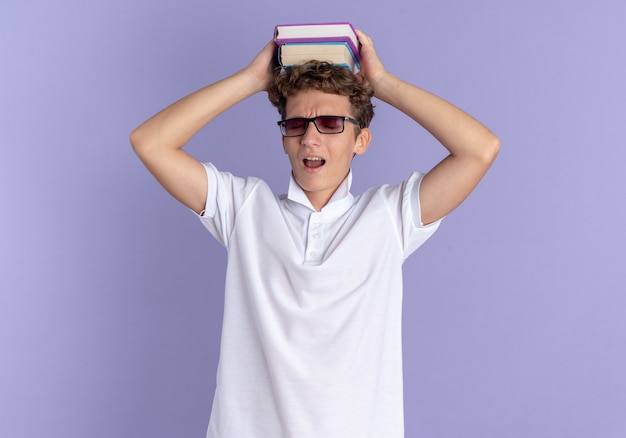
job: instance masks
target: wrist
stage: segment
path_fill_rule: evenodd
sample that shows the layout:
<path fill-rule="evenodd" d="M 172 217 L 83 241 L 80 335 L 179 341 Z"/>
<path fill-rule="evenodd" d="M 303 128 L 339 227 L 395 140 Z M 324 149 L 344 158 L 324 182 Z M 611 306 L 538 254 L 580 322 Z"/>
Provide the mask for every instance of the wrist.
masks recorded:
<path fill-rule="evenodd" d="M 272 77 L 269 68 L 263 71 L 258 71 L 258 69 L 251 65 L 249 65 L 240 71 L 239 74 L 241 74 L 245 81 L 245 85 L 249 90 L 253 94 L 267 90 L 270 84 Z"/>
<path fill-rule="evenodd" d="M 369 84 L 373 90 L 375 97 L 385 101 L 387 99 L 384 97 L 393 92 L 394 88 L 398 88 L 398 79 L 394 75 L 390 73 L 383 69 L 379 74 L 369 79 Z"/>

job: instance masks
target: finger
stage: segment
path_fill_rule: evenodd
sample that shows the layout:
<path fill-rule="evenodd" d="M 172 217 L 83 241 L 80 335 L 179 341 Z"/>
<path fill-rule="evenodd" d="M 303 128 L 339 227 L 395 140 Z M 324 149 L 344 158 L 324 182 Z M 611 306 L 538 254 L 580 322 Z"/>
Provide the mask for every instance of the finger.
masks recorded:
<path fill-rule="evenodd" d="M 364 44 L 364 43 L 368 45 L 373 46 L 373 40 L 369 36 L 364 33 L 359 29 L 355 29 L 359 40 L 362 43 L 360 44 Z"/>

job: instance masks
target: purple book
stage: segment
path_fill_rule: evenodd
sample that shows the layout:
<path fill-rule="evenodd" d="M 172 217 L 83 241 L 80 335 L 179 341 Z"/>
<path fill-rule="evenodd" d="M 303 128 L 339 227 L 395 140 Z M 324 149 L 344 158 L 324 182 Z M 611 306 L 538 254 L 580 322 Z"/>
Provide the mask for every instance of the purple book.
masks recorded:
<path fill-rule="evenodd" d="M 289 24 L 275 25 L 274 40 L 277 45 L 305 43 L 317 43 L 340 42 L 348 44 L 358 61 L 360 61 L 360 45 L 354 28 L 350 22 L 329 22 L 325 23 Z"/>

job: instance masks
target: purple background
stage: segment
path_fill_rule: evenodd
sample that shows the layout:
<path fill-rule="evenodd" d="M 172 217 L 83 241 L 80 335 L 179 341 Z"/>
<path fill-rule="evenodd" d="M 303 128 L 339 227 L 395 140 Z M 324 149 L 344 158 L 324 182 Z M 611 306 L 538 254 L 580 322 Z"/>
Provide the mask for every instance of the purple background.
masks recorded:
<path fill-rule="evenodd" d="M 229 2 L 140 0 L 48 1 L 3 1 L 0 10 L 0 436 L 9 438 L 204 437 L 210 411 L 220 332 L 225 253 L 188 211 L 168 196 L 144 169 L 129 147 L 128 134 L 136 125 L 167 104 L 246 65 L 270 38 L 275 23 L 349 20 L 372 36 L 387 69 L 452 101 L 486 123 L 502 138 L 502 151 L 492 170 L 467 202 L 447 218 L 437 234 L 405 264 L 405 342 L 406 437 L 620 438 L 626 436 L 626 344 L 624 257 L 626 218 L 624 172 L 626 102 L 626 4 L 622 1 L 415 1 L 279 3 L 246 0 Z M 224 114 L 190 143 L 189 152 L 237 174 L 263 176 L 277 192 L 286 190 L 289 166 L 281 150 L 276 113 L 261 93 Z M 372 126 L 375 137 L 368 153 L 355 162 L 355 190 L 404 179 L 413 168 L 425 171 L 443 157 L 443 149 L 406 117 L 381 102 Z"/>

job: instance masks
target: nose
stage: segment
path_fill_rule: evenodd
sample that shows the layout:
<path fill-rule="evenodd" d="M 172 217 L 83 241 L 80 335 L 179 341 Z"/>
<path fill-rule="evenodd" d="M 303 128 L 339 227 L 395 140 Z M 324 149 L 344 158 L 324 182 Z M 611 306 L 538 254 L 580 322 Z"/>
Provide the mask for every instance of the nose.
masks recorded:
<path fill-rule="evenodd" d="M 309 120 L 305 133 L 301 137 L 301 145 L 317 145 L 319 140 L 320 134 L 314 122 Z"/>

